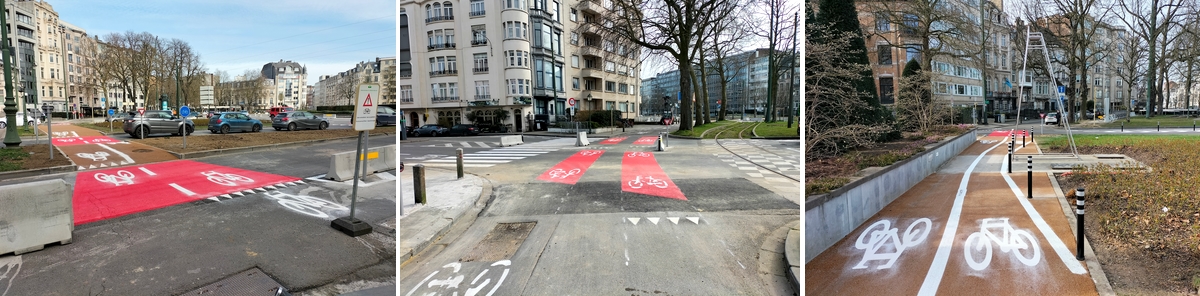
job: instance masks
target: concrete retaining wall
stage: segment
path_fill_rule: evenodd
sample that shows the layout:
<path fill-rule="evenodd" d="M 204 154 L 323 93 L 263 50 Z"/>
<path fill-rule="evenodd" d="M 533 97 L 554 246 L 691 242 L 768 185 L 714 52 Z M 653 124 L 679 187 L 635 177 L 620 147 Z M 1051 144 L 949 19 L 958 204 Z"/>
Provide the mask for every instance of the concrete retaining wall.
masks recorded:
<path fill-rule="evenodd" d="M 73 229 L 72 187 L 62 179 L 54 179 L 42 181 L 0 186 L 0 255 L 9 253 L 20 254 L 43 249 L 44 245 L 57 242 L 67 244 L 71 242 Z"/>
<path fill-rule="evenodd" d="M 862 179 L 857 180 L 827 194 L 809 197 L 806 201 L 805 224 L 805 262 L 810 261 L 866 221 L 909 189 L 934 172 L 944 163 L 956 156 L 976 141 L 976 131 L 971 131 L 913 157 L 897 163 Z"/>

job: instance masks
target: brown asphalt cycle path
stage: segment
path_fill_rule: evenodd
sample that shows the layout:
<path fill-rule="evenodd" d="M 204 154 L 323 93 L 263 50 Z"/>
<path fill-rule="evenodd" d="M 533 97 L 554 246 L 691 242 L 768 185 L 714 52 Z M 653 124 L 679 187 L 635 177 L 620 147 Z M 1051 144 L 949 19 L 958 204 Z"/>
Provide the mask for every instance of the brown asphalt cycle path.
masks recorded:
<path fill-rule="evenodd" d="M 85 170 L 94 169 L 177 160 L 177 157 L 162 149 L 138 143 L 115 140 L 108 137 L 107 141 L 101 139 L 100 143 L 72 144 L 55 143 L 55 147 L 70 158 L 79 170 Z M 74 143 L 79 143 L 84 139 L 92 139 L 106 135 L 96 130 L 67 124 L 62 126 L 57 124 L 52 127 L 53 139 L 75 139 Z M 38 127 L 42 132 L 46 132 L 45 126 Z"/>
<path fill-rule="evenodd" d="M 1010 176 L 1022 194 L 1016 195 L 1000 174 L 1009 138 L 983 137 L 958 156 L 973 159 L 998 144 L 1002 145 L 987 153 L 971 173 L 962 202 L 960 215 L 942 268 L 938 268 L 937 253 L 944 236 L 964 174 L 938 172 L 927 177 L 895 200 L 840 241 L 805 265 L 806 295 L 919 295 L 923 294 L 962 295 L 1097 295 L 1091 276 L 1073 272 L 1026 211 L 1021 201 L 1027 191 L 1024 161 L 1014 161 L 1014 173 Z M 1066 246 L 1070 260 L 1074 260 L 1074 237 L 1046 173 L 1034 173 L 1034 198 L 1028 202 L 1057 238 Z M 1018 152 L 1036 153 L 1036 146 L 1030 145 Z M 940 278 L 930 274 L 932 270 L 942 270 Z M 1074 270 L 1085 271 L 1083 263 Z"/>

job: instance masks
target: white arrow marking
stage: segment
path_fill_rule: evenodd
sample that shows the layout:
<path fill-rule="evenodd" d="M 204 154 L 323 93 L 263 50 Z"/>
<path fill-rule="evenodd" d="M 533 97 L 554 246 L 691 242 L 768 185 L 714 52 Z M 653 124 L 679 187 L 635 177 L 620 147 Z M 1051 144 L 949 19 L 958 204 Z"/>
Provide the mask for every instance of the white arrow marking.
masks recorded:
<path fill-rule="evenodd" d="M 193 196 L 197 195 L 197 194 L 187 189 L 180 186 L 175 183 L 170 183 L 169 185 L 174 188 L 183 193 L 189 196 Z"/>
<path fill-rule="evenodd" d="M 652 218 L 647 218 L 647 220 L 648 220 L 654 224 L 657 225 L 657 224 L 660 219 L 661 218 L 654 217 Z"/>
<path fill-rule="evenodd" d="M 678 224 L 679 218 L 677 217 L 668 217 L 667 219 L 673 223 L 676 224 Z"/>
<path fill-rule="evenodd" d="M 630 221 L 635 225 L 640 221 L 640 218 L 626 218 Z"/>
<path fill-rule="evenodd" d="M 699 217 L 686 217 L 687 220 L 689 220 L 698 225 Z"/>

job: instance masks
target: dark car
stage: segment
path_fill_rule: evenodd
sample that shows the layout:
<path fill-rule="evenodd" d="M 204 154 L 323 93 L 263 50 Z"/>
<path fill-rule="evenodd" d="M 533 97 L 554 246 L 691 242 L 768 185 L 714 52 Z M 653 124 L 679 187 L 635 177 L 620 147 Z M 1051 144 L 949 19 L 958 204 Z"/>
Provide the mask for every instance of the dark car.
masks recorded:
<path fill-rule="evenodd" d="M 291 131 L 302 129 L 317 129 L 322 130 L 326 129 L 329 125 L 328 121 L 323 117 L 304 111 L 292 111 L 290 112 L 283 112 L 279 113 L 272 118 L 272 127 L 277 130 L 281 130 L 285 129 Z"/>
<path fill-rule="evenodd" d="M 225 112 L 221 113 L 214 113 L 207 128 L 213 133 L 220 133 L 225 134 L 233 131 L 244 132 L 248 131 L 253 132 L 257 132 L 261 130 L 263 125 L 260 120 L 252 118 L 247 114 L 242 112 Z"/>
<path fill-rule="evenodd" d="M 480 128 L 474 125 L 468 124 L 461 124 L 451 127 L 447 133 L 447 135 L 454 136 L 470 136 L 479 135 L 481 130 Z"/>
<path fill-rule="evenodd" d="M 449 129 L 439 126 L 435 124 L 429 124 L 421 126 L 413 131 L 414 136 L 439 136 L 444 135 L 449 132 Z"/>
<path fill-rule="evenodd" d="M 376 126 L 397 125 L 396 119 L 397 111 L 389 107 L 385 106 L 379 106 L 376 113 L 377 117 L 375 122 Z"/>
<path fill-rule="evenodd" d="M 194 130 L 194 124 L 191 120 L 174 115 L 169 111 L 144 111 L 144 115 L 133 116 L 125 119 L 123 125 L 123 131 L 135 138 L 144 138 L 150 134 L 167 133 L 177 135 L 184 133 L 191 134 Z"/>

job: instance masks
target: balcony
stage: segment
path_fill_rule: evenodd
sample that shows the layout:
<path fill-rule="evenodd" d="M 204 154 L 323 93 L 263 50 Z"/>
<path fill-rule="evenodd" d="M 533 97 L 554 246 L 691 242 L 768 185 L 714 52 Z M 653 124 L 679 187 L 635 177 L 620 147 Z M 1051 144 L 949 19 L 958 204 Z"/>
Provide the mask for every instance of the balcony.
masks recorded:
<path fill-rule="evenodd" d="M 414 99 L 412 98 L 400 98 L 399 101 L 399 103 L 404 104 L 412 104 L 414 103 Z"/>
<path fill-rule="evenodd" d="M 460 97 L 456 96 L 448 96 L 446 97 L 432 97 L 431 100 L 434 103 L 455 102 L 458 102 Z"/>
<path fill-rule="evenodd" d="M 599 78 L 604 79 L 605 75 L 602 69 L 598 67 L 585 67 L 581 69 L 581 75 L 584 77 Z"/>
<path fill-rule="evenodd" d="M 473 68 L 473 73 L 479 74 L 480 73 L 487 73 L 489 69 L 488 67 L 475 67 L 477 68 Z"/>
<path fill-rule="evenodd" d="M 487 39 L 475 39 L 471 41 L 471 45 L 473 46 L 477 46 L 486 45 L 487 43 Z"/>
<path fill-rule="evenodd" d="M 470 11 L 469 16 L 474 17 L 482 16 L 486 15 L 486 11 L 482 10 L 477 10 L 479 11 Z"/>
<path fill-rule="evenodd" d="M 452 49 L 456 48 L 456 43 L 437 43 L 433 44 L 430 44 L 428 47 L 429 50 Z"/>
<path fill-rule="evenodd" d="M 583 56 L 592 56 L 601 57 L 604 55 L 604 51 L 596 45 L 585 45 L 580 47 L 579 48 L 579 53 Z"/>
<path fill-rule="evenodd" d="M 581 1 L 577 8 L 580 10 L 598 14 L 603 14 L 608 11 L 600 5 L 601 4 L 595 1 L 585 0 Z"/>
<path fill-rule="evenodd" d="M 426 24 L 438 21 L 445 21 L 454 20 L 453 15 L 446 15 L 442 16 L 436 16 L 427 18 L 426 20 Z"/>
<path fill-rule="evenodd" d="M 490 99 L 490 95 L 475 95 L 475 101 L 470 102 L 470 106 L 498 106 L 499 104 L 498 100 L 494 100 Z"/>
<path fill-rule="evenodd" d="M 448 70 L 430 71 L 430 76 L 436 76 L 453 75 L 457 75 L 457 70 L 455 69 L 452 69 Z"/>
<path fill-rule="evenodd" d="M 478 101 L 491 100 L 491 96 L 489 95 L 475 95 L 474 98 L 474 100 Z"/>
<path fill-rule="evenodd" d="M 530 9 L 529 12 L 531 16 L 538 16 L 546 19 L 553 20 L 557 20 L 554 15 L 547 11 L 539 9 Z"/>
<path fill-rule="evenodd" d="M 412 72 L 410 71 L 401 71 L 403 72 L 399 72 L 395 75 L 399 78 L 411 78 L 412 76 Z"/>

